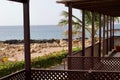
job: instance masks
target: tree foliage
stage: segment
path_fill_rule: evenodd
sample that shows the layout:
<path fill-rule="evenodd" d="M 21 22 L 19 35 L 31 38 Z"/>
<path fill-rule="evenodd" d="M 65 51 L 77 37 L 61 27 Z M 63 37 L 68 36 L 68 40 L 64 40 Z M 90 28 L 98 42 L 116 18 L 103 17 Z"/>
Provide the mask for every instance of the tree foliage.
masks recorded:
<path fill-rule="evenodd" d="M 73 37 L 78 37 L 78 39 L 81 35 L 82 31 L 81 32 L 82 24 L 82 20 L 74 15 L 72 15 L 72 26 L 73 30 L 72 34 L 73 32 Z M 89 11 L 85 11 L 85 30 L 88 32 L 90 37 L 91 37 L 92 31 L 91 32 L 92 18 L 92 13 Z M 68 12 L 66 11 L 62 11 L 61 16 L 63 16 L 63 18 L 59 21 L 58 26 L 68 26 Z M 95 25 L 94 30 L 95 28 L 94 33 L 95 33 L 94 36 L 97 37 L 98 37 L 98 34 L 97 33 L 99 29 L 99 14 L 97 13 L 95 13 L 95 16 L 94 27 Z M 102 27 L 104 24 L 104 19 L 102 15 L 101 20 L 102 25 L 101 23 Z M 68 35 L 68 31 L 66 31 L 65 30 L 64 35 Z M 119 17 L 118 19 L 116 16 L 115 21 L 118 21 L 119 23 Z M 110 21 L 110 18 L 107 20 Z M 105 25 L 107 24 L 106 22 Z M 106 15 L 105 17 L 107 17 Z"/>

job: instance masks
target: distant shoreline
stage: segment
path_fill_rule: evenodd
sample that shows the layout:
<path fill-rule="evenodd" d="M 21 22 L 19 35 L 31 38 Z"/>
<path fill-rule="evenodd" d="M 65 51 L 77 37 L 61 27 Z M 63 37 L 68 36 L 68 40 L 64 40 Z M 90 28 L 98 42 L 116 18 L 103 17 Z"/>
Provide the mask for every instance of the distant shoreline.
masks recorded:
<path fill-rule="evenodd" d="M 68 39 L 43 39 L 41 40 L 31 40 L 31 46 L 30 44 L 31 48 L 30 50 L 31 52 L 31 57 L 34 58 L 40 56 L 46 55 L 51 53 L 56 52 L 63 50 L 67 50 L 68 48 Z M 24 40 L 18 40 L 14 39 L 14 40 L 12 39 L 10 40 L 2 41 L 0 44 L 0 54 L 1 52 L 0 57 L 1 60 L 0 61 L 2 61 L 3 57 L 6 57 L 4 56 L 8 57 L 9 62 L 10 61 L 20 61 L 24 59 Z M 81 39 L 77 40 L 73 40 L 73 47 L 79 47 L 77 46 L 81 47 L 82 41 Z M 86 42 L 85 42 L 87 46 L 89 46 L 91 42 L 91 40 L 87 39 L 86 38 Z"/>
<path fill-rule="evenodd" d="M 35 40 L 31 39 L 30 42 L 33 43 L 51 43 L 55 42 L 59 43 L 60 39 L 45 39 Z M 24 43 L 24 40 L 11 39 L 11 40 L 0 41 L 1 42 L 11 44 L 19 44 Z"/>
<path fill-rule="evenodd" d="M 35 39 L 31 39 L 30 42 L 33 43 L 54 43 L 52 42 L 60 43 L 60 40 L 68 41 L 68 39 L 41 39 L 37 40 Z M 0 41 L 0 42 L 10 44 L 19 44 L 24 43 L 24 40 L 11 39 L 11 40 Z M 78 38 L 80 39 L 74 39 L 77 40 L 81 40 L 83 38 Z M 88 39 L 87 37 L 86 39 Z"/>

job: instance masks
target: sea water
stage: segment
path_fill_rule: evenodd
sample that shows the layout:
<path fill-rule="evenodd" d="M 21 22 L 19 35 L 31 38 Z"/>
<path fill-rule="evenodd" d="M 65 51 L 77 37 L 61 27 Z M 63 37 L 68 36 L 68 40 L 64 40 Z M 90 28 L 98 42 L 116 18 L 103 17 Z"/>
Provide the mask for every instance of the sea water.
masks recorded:
<path fill-rule="evenodd" d="M 31 25 L 30 28 L 30 35 L 31 33 L 30 38 L 33 39 L 37 40 L 44 39 L 60 39 L 67 38 L 67 37 L 63 35 L 63 32 L 69 28 L 65 26 L 66 27 L 60 27 L 56 25 Z M 23 26 L 0 26 L 0 41 L 10 40 L 15 39 L 19 40 L 23 40 L 24 36 L 24 31 Z M 120 24 L 115 24 L 115 29 L 120 29 Z M 119 31 L 115 33 L 115 35 L 120 36 L 120 32 Z M 88 32 L 86 32 L 86 37 L 89 37 Z"/>
<path fill-rule="evenodd" d="M 64 36 L 63 33 L 67 28 L 68 27 L 61 27 L 54 25 L 33 25 L 31 26 L 30 27 L 30 35 L 31 33 L 30 38 L 33 39 L 39 40 L 42 39 L 61 39 L 66 37 Z M 15 39 L 19 40 L 23 40 L 24 36 L 24 30 L 23 26 L 0 26 L 0 41 L 10 40 Z"/>

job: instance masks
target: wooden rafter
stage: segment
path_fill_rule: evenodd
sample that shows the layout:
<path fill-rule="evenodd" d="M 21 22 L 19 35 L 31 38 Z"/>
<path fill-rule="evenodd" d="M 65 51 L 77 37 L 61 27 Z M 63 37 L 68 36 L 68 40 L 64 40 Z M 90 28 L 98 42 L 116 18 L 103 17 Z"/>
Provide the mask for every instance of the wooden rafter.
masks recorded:
<path fill-rule="evenodd" d="M 69 3 L 72 3 L 73 8 L 81 9 L 84 10 L 82 9 L 86 10 L 93 11 L 107 15 L 113 16 L 117 17 L 115 16 L 120 16 L 120 0 L 66 0 L 62 1 L 57 1 L 58 3 L 62 3 L 66 5 L 67 7 Z"/>
<path fill-rule="evenodd" d="M 23 3 L 26 3 L 30 0 L 8 0 L 11 1 Z"/>

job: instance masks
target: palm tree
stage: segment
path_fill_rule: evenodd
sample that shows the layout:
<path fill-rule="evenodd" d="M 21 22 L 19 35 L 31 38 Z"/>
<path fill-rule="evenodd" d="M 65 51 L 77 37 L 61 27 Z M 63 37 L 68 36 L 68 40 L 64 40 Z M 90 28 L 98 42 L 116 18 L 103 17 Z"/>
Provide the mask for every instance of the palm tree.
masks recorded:
<path fill-rule="evenodd" d="M 80 34 L 81 34 L 82 22 L 83 21 L 74 15 L 72 15 L 72 22 L 73 32 L 73 36 L 80 37 L 79 33 Z M 87 11 L 85 13 L 85 28 L 87 32 L 88 32 L 90 37 L 91 37 L 92 32 L 91 31 L 92 16 L 91 12 Z M 66 11 L 62 11 L 61 17 L 62 15 L 64 18 L 60 20 L 60 23 L 59 21 L 58 26 L 67 26 L 68 24 L 68 12 Z M 95 13 L 95 22 L 94 20 L 95 27 L 94 34 L 95 32 L 94 36 L 97 37 L 98 37 L 98 34 L 97 34 L 99 27 L 99 14 Z M 103 15 L 101 19 L 103 19 L 101 21 L 103 27 L 104 20 Z M 65 31 L 64 33 L 65 35 L 69 35 L 67 33 L 69 32 L 67 31 Z M 119 19 L 118 18 L 114 18 L 116 19 L 114 20 L 119 22 Z M 110 22 L 110 19 L 109 20 Z"/>
<path fill-rule="evenodd" d="M 73 27 L 72 25 L 73 29 L 73 33 L 72 31 L 73 35 L 74 38 L 75 36 L 81 34 L 81 30 L 80 32 L 82 25 L 82 21 L 78 18 L 76 16 L 72 15 L 72 19 L 73 17 L 72 21 Z M 64 16 L 64 18 L 60 20 L 60 23 L 59 21 L 58 26 L 67 26 L 68 24 L 68 12 L 64 11 L 62 11 L 61 16 Z M 64 35 L 68 35 L 68 31 L 66 31 L 68 30 L 64 31 Z"/>

